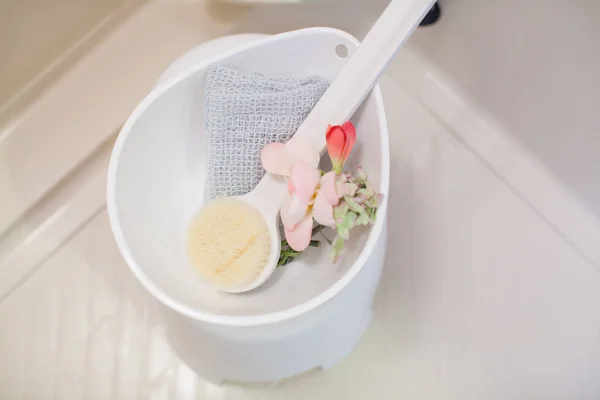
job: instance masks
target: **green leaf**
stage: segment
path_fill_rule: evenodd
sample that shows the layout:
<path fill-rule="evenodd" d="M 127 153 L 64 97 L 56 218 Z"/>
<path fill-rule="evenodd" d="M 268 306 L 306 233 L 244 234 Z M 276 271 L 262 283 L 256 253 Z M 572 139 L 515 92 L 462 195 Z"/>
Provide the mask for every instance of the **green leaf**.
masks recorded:
<path fill-rule="evenodd" d="M 351 229 L 356 226 L 356 222 L 358 215 L 353 212 L 348 212 L 344 217 L 343 221 L 337 224 L 336 227 L 338 235 L 347 240 L 349 237 L 350 228 Z"/>
<path fill-rule="evenodd" d="M 288 259 L 288 256 L 282 255 L 280 255 L 280 257 L 278 261 L 277 267 L 278 267 L 282 266 L 286 264 Z"/>
<path fill-rule="evenodd" d="M 370 217 L 368 213 L 366 212 L 359 215 L 356 221 L 356 225 L 358 226 L 365 225 L 369 224 L 370 220 Z"/>
<path fill-rule="evenodd" d="M 285 239 L 281 241 L 281 246 L 280 255 L 278 260 L 277 267 L 283 266 L 291 262 L 303 252 L 296 251 L 291 248 L 288 242 Z M 318 225 L 313 228 L 311 237 L 315 234 L 319 233 L 325 227 Z M 317 240 L 312 240 L 309 242 L 309 246 L 314 247 L 319 247 L 321 243 Z"/>
<path fill-rule="evenodd" d="M 349 230 L 356 226 L 356 221 L 358 216 L 356 213 L 352 212 L 348 212 L 345 216 L 342 224 Z"/>
<path fill-rule="evenodd" d="M 369 190 L 366 188 L 362 188 L 357 191 L 358 196 L 359 195 L 362 195 L 368 198 L 371 198 L 374 194 L 373 190 Z"/>
<path fill-rule="evenodd" d="M 363 203 L 366 207 L 371 208 L 373 209 L 378 207 L 377 201 L 375 196 L 369 198 Z"/>
<path fill-rule="evenodd" d="M 332 248 L 331 256 L 333 263 L 337 262 L 343 249 L 345 244 L 344 239 L 339 236 L 336 236 L 333 241 Z"/>
<path fill-rule="evenodd" d="M 358 204 L 352 197 L 348 196 L 344 196 L 343 200 L 344 200 L 350 210 L 355 212 L 358 213 L 363 213 L 364 209 L 362 205 Z"/>
<path fill-rule="evenodd" d="M 367 175 L 362 168 L 362 167 L 359 166 L 357 169 L 357 179 L 364 182 L 365 181 L 367 181 L 368 177 Z"/>
<path fill-rule="evenodd" d="M 283 266 L 288 264 L 294 260 L 294 258 L 292 257 L 287 257 L 284 262 L 283 265 Z"/>
<path fill-rule="evenodd" d="M 337 221 L 341 221 L 349 210 L 348 205 L 346 202 L 342 201 L 338 206 L 335 206 L 333 211 L 334 215 L 334 219 Z"/>
<path fill-rule="evenodd" d="M 344 227 L 338 227 L 337 230 L 337 234 L 344 239 L 349 239 L 349 229 L 348 229 Z"/>
<path fill-rule="evenodd" d="M 375 223 L 377 219 L 376 210 L 373 210 L 372 215 L 370 217 L 370 223 L 373 224 Z"/>

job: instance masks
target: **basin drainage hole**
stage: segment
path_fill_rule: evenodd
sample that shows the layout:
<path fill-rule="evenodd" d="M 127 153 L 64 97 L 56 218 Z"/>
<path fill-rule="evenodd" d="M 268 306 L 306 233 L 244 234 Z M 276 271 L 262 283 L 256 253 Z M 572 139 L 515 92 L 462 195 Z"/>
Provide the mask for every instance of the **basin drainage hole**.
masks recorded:
<path fill-rule="evenodd" d="M 348 57 L 348 49 L 345 45 L 341 44 L 337 46 L 336 45 L 335 51 L 336 55 L 340 58 L 344 59 Z"/>

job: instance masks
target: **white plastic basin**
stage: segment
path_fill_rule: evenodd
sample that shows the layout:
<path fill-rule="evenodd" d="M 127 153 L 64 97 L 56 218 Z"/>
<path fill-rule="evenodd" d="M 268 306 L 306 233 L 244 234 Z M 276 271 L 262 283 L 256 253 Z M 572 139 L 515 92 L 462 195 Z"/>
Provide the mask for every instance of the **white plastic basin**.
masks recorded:
<path fill-rule="evenodd" d="M 254 34 L 250 43 L 222 52 L 217 49 L 229 47 L 224 39 L 201 46 L 210 53 L 219 53 L 187 68 L 194 52 L 176 62 L 163 78 L 168 80 L 154 89 L 133 112 L 120 133 L 111 158 L 108 180 L 108 211 L 117 243 L 128 265 L 145 288 L 166 305 L 194 322 L 194 326 L 231 341 L 228 350 L 235 348 L 243 338 L 262 343 L 274 352 L 277 347 L 267 342 L 319 325 L 314 318 L 327 309 L 346 309 L 335 304 L 342 301 L 354 309 L 356 323 L 364 327 L 339 342 L 348 349 L 336 351 L 344 354 L 355 344 L 371 314 L 360 310 L 368 309 L 381 271 L 385 244 L 386 200 L 379 210 L 377 224 L 352 237 L 341 262 L 331 265 L 327 247 L 308 251 L 295 262 L 277 270 L 267 283 L 254 291 L 242 294 L 222 293 L 205 284 L 189 264 L 185 251 L 186 225 L 202 204 L 206 154 L 203 114 L 203 88 L 207 66 L 216 63 L 249 72 L 260 72 L 271 75 L 299 77 L 317 74 L 332 81 L 346 60 L 335 53 L 338 46 L 343 45 L 351 55 L 358 42 L 345 32 L 326 28 L 312 28 L 259 39 Z M 347 166 L 352 170 L 360 164 L 369 174 L 379 191 L 387 195 L 389 179 L 389 151 L 384 109 L 379 87 L 376 86 L 352 119 L 357 129 L 357 144 Z M 213 371 L 205 373 L 218 379 L 263 380 L 287 376 L 312 367 L 333 362 L 312 357 L 296 365 L 292 363 L 283 369 L 273 367 L 284 359 L 276 360 L 269 366 L 259 360 L 243 362 L 249 368 L 234 372 L 220 371 L 213 361 Z M 263 365 L 265 373 L 253 373 L 253 362 Z M 219 356 L 224 365 L 235 363 L 221 352 Z M 319 346 L 315 341 L 313 351 L 307 351 L 306 355 L 317 354 Z M 231 356 L 238 357 L 245 352 L 239 347 Z M 172 78 L 173 70 L 187 69 Z M 359 276 L 363 283 L 351 285 Z M 204 337 L 204 345 L 212 340 Z"/>

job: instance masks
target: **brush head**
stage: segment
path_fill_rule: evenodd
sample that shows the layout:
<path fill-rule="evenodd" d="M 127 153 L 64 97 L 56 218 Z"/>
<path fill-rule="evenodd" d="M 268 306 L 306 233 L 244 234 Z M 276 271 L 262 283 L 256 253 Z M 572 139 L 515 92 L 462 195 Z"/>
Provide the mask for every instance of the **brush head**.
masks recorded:
<path fill-rule="evenodd" d="M 268 262 L 271 251 L 271 236 L 263 215 L 251 205 L 241 200 L 234 198 L 219 198 L 206 203 L 190 223 L 187 236 L 187 248 L 190 261 L 199 274 L 209 283 L 217 289 L 228 292 L 239 292 L 247 290 L 259 279 Z"/>

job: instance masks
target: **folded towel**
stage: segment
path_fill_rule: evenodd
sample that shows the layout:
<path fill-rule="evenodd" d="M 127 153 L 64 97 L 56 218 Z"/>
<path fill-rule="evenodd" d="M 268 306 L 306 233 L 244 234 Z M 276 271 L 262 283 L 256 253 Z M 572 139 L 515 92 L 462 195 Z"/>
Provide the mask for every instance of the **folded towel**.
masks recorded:
<path fill-rule="evenodd" d="M 272 142 L 285 142 L 290 139 L 328 87 L 328 81 L 317 76 L 311 76 L 301 79 L 292 78 L 272 77 L 257 73 L 243 73 L 227 67 L 214 66 L 209 69 L 205 89 L 205 127 L 208 139 L 208 164 L 205 189 L 205 199 L 209 200 L 216 197 L 242 195 L 251 191 L 258 183 L 265 173 L 260 160 L 260 152 L 265 145 Z"/>

